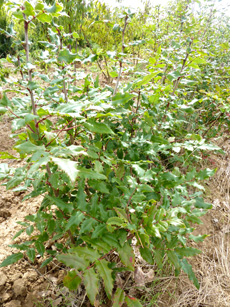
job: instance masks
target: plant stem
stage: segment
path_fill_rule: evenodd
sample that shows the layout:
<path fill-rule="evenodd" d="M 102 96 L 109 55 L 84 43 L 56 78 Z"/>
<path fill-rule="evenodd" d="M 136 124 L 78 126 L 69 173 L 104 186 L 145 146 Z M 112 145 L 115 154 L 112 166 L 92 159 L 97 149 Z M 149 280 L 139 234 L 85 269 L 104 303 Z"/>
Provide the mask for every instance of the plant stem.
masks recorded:
<path fill-rule="evenodd" d="M 123 27 L 122 36 L 122 52 L 123 54 L 125 49 L 124 42 L 124 38 L 125 32 L 128 22 L 127 23 L 128 17 L 128 15 L 126 15 L 125 20 L 124 29 Z M 122 60 L 120 60 L 120 67 L 118 76 L 116 85 L 114 91 L 114 95 L 115 97 L 119 84 L 122 71 Z"/>
<path fill-rule="evenodd" d="M 182 64 L 182 68 L 181 69 L 180 74 L 182 73 L 184 69 L 188 58 L 190 53 L 189 50 L 188 50 Z M 174 85 L 173 93 L 172 93 L 174 96 L 176 89 L 177 91 L 177 87 L 178 88 L 181 77 L 178 77 Z M 189 44 L 188 49 L 191 47 L 193 40 L 192 38 Z"/>
<path fill-rule="evenodd" d="M 28 35 L 29 21 L 26 20 L 26 16 L 23 12 L 24 22 L 25 40 L 25 44 L 26 60 L 27 66 L 29 63 L 29 44 Z M 37 115 L 35 101 L 33 91 L 28 88 L 29 93 L 30 95 L 32 107 L 33 114 L 36 115 Z M 30 69 L 28 69 L 28 74 L 29 82 L 32 82 L 32 70 Z M 39 129 L 37 124 L 37 120 L 35 118 L 34 120 L 36 129 L 36 133 L 38 136 L 39 138 Z"/>

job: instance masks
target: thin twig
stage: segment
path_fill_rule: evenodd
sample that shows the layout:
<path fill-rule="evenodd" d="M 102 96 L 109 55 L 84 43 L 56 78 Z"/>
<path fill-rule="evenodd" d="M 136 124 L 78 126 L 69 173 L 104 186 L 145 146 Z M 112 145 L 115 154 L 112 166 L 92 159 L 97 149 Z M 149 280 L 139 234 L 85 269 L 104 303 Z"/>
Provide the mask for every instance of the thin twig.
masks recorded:
<path fill-rule="evenodd" d="M 124 27 L 122 33 L 122 53 L 124 53 L 125 47 L 124 42 L 124 38 L 125 32 L 128 22 L 127 23 L 128 19 L 128 15 L 126 15 L 125 18 L 125 22 Z M 118 76 L 116 85 L 114 91 L 114 95 L 115 97 L 119 84 L 122 71 L 122 60 L 120 60 L 120 67 Z"/>

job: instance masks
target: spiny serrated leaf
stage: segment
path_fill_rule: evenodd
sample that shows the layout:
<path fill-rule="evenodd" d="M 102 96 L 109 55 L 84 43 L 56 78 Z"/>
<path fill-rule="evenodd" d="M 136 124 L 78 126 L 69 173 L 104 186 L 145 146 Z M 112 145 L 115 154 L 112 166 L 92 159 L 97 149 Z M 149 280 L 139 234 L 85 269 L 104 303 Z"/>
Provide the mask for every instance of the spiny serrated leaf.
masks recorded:
<path fill-rule="evenodd" d="M 107 231 L 106 228 L 106 226 L 102 224 L 98 225 L 97 225 L 94 230 L 91 237 L 93 239 L 100 237 Z"/>
<path fill-rule="evenodd" d="M 79 163 L 70 160 L 68 159 L 64 159 L 53 157 L 52 158 L 53 162 L 63 171 L 66 173 L 72 182 L 75 182 L 78 175 L 79 171 L 77 168 L 77 164 Z"/>
<path fill-rule="evenodd" d="M 125 299 L 126 304 L 127 302 L 128 307 L 143 307 L 141 303 L 136 298 L 127 296 Z"/>
<path fill-rule="evenodd" d="M 209 235 L 197 235 L 197 236 L 190 234 L 189 239 L 190 239 L 197 243 L 202 242 L 203 242 L 203 240 Z"/>
<path fill-rule="evenodd" d="M 187 274 L 189 278 L 193 283 L 195 285 L 198 290 L 200 287 L 199 283 L 192 269 L 192 265 L 189 264 L 186 259 L 183 259 L 181 262 L 181 267 L 183 271 Z"/>
<path fill-rule="evenodd" d="M 87 269 L 84 274 L 84 282 L 86 289 L 87 295 L 92 305 L 94 305 L 95 300 L 97 295 L 99 291 L 99 280 L 98 275 L 95 271 L 94 268 L 89 268 L 91 269 Z"/>
<path fill-rule="evenodd" d="M 64 286 L 68 288 L 69 290 L 73 291 L 77 289 L 80 284 L 82 280 L 76 273 L 75 271 L 69 271 L 67 275 L 64 277 L 63 282 Z"/>
<path fill-rule="evenodd" d="M 80 257 L 76 254 L 60 254 L 62 255 L 58 255 L 57 258 L 59 261 L 72 268 L 74 268 L 78 270 L 83 270 L 87 268 L 89 264 L 89 261 L 81 257 Z"/>
<path fill-rule="evenodd" d="M 96 262 L 96 267 L 98 271 L 104 282 L 105 289 L 108 296 L 111 296 L 113 288 L 113 287 L 112 271 L 108 266 L 109 263 L 104 259 L 101 260 Z"/>
<path fill-rule="evenodd" d="M 70 64 L 76 59 L 77 55 L 78 54 L 74 54 L 72 53 L 67 49 L 63 49 L 65 50 L 61 50 L 59 53 L 58 57 L 58 61 L 68 63 L 66 64 Z"/>
<path fill-rule="evenodd" d="M 196 198 L 195 207 L 198 208 L 207 209 L 211 209 L 212 207 L 213 206 L 209 203 L 204 202 L 203 198 L 198 197 Z"/>
<path fill-rule="evenodd" d="M 90 218 L 86 219 L 81 225 L 80 232 L 80 234 L 91 232 L 90 231 L 95 228 L 95 226 L 98 222 L 92 218 Z"/>
<path fill-rule="evenodd" d="M 174 251 L 168 250 L 167 253 L 168 258 L 170 262 L 174 265 L 175 269 L 180 269 L 180 265 L 179 260 L 177 255 Z"/>
<path fill-rule="evenodd" d="M 123 246 L 122 248 L 118 248 L 118 252 L 121 260 L 124 265 L 129 269 L 132 271 L 134 271 L 135 256 L 132 248 L 128 242 L 126 242 Z"/>
<path fill-rule="evenodd" d="M 119 288 L 118 287 L 114 295 L 113 303 L 112 307 L 121 307 L 123 305 L 125 298 L 125 293 L 123 289 Z"/>
<path fill-rule="evenodd" d="M 92 122 L 88 122 L 84 123 L 84 127 L 88 129 L 90 131 L 95 133 L 104 134 L 114 134 L 114 133 L 109 126 L 104 123 L 100 123 L 91 121 Z"/>
<path fill-rule="evenodd" d="M 48 195 L 46 197 L 60 209 L 63 210 L 65 210 L 71 213 L 73 209 L 73 205 L 70 203 L 65 202 L 61 199 L 57 197 L 53 197 Z"/>
<path fill-rule="evenodd" d="M 150 249 L 146 247 L 142 248 L 140 248 L 140 253 L 143 259 L 149 263 L 149 264 L 153 265 L 154 263 L 154 261 L 152 253 Z"/>
<path fill-rule="evenodd" d="M 99 257 L 100 259 L 100 254 L 95 250 L 91 248 L 85 246 L 85 247 L 78 246 L 78 247 L 71 248 L 70 251 L 71 253 L 75 253 L 76 254 L 80 257 L 84 258 L 90 261 L 91 262 L 95 262 Z"/>
<path fill-rule="evenodd" d="M 65 230 L 66 230 L 70 229 L 73 226 L 78 226 L 84 219 L 84 214 L 82 212 L 78 211 L 76 212 L 75 213 L 71 215 L 70 219 L 69 219 L 67 224 L 65 228 Z"/>
<path fill-rule="evenodd" d="M 176 248 L 175 247 L 175 252 L 181 257 L 190 257 L 201 253 L 201 251 L 195 248 L 190 247 L 186 247 L 178 248 L 180 247 Z"/>
<path fill-rule="evenodd" d="M 0 268 L 3 267 L 16 263 L 18 261 L 23 258 L 23 254 L 21 253 L 15 253 L 17 254 L 13 254 L 9 256 L 0 264 Z"/>
<path fill-rule="evenodd" d="M 45 151 L 45 147 L 43 146 L 44 145 L 40 146 L 35 145 L 29 141 L 26 141 L 16 146 L 15 147 L 18 152 L 24 154 L 30 154 L 32 153 L 40 150 Z"/>
<path fill-rule="evenodd" d="M 107 177 L 104 175 L 96 172 L 90 169 L 87 169 L 82 167 L 78 167 L 79 175 L 79 177 L 86 179 L 104 180 L 107 180 Z"/>
<path fill-rule="evenodd" d="M 119 217 L 112 217 L 107 220 L 107 225 L 112 225 L 119 226 L 123 227 L 127 225 L 127 224 L 126 220 L 123 219 Z"/>

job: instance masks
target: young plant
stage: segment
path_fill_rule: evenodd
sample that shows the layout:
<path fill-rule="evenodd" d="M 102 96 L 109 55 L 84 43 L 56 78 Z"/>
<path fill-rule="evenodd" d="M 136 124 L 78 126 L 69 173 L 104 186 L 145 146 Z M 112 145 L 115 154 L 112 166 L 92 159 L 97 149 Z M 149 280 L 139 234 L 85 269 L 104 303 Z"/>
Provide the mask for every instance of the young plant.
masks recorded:
<path fill-rule="evenodd" d="M 211 170 L 196 170 L 193 164 L 205 150 L 215 150 L 220 148 L 209 144 L 198 134 L 189 134 L 183 126 L 188 118 L 181 102 L 176 105 L 178 113 L 168 107 L 168 114 L 162 126 L 161 120 L 173 86 L 161 85 L 162 65 L 133 81 L 128 82 L 119 89 L 119 77 L 115 90 L 108 86 L 100 89 L 98 79 L 93 80 L 88 76 L 84 76 L 85 84 L 81 87 L 76 87 L 72 81 L 67 83 L 66 79 L 77 56 L 64 46 L 60 48 L 52 42 L 58 41 L 57 34 L 51 32 L 53 41 L 46 44 L 57 54 L 51 57 L 56 71 L 46 75 L 34 71 L 35 67 L 30 63 L 29 42 L 29 27 L 34 20 L 45 22 L 50 25 L 53 18 L 62 14 L 62 6 L 56 2 L 50 8 L 41 1 L 37 3 L 26 1 L 21 5 L 9 3 L 13 10 L 13 15 L 24 23 L 27 76 L 19 84 L 24 90 L 15 89 L 25 98 L 18 97 L 10 100 L 5 90 L 0 106 L 14 116 L 12 127 L 16 143 L 15 148 L 25 162 L 22 167 L 11 169 L 4 163 L 0 165 L 0 179 L 6 179 L 6 188 L 15 191 L 33 190 L 23 198 L 26 199 L 43 195 L 40 207 L 35 214 L 26 216 L 24 222 L 20 223 L 23 227 L 13 238 L 19 237 L 24 231 L 28 236 L 28 240 L 20 244 L 10 245 L 20 251 L 4 259 L 0 267 L 12 264 L 26 256 L 33 264 L 38 253 L 44 261 L 41 266 L 45 266 L 55 258 L 72 269 L 64 278 L 64 285 L 73 291 L 83 282 L 88 298 L 92 305 L 96 306 L 101 280 L 107 295 L 113 302 L 113 306 L 121 306 L 125 303 L 129 306 L 141 306 L 138 300 L 127 295 L 125 289 L 115 288 L 116 273 L 126 271 L 135 271 L 135 260 L 134 245 L 145 261 L 151 264 L 157 264 L 161 269 L 167 260 L 175 269 L 176 276 L 182 269 L 199 289 L 199 284 L 187 259 L 201 251 L 188 245 L 190 241 L 201 242 L 206 236 L 193 236 L 193 225 L 200 222 L 200 216 L 204 215 L 212 206 L 201 198 L 203 188 L 199 182 L 210 177 L 215 172 Z M 128 18 L 125 14 L 124 21 L 122 48 Z M 115 251 L 119 256 L 118 264 L 111 259 Z M 7 153 L 1 153 L 2 158 L 11 156 Z M 45 53 L 48 61 L 49 53 Z M 83 77 L 79 73 L 79 81 Z"/>

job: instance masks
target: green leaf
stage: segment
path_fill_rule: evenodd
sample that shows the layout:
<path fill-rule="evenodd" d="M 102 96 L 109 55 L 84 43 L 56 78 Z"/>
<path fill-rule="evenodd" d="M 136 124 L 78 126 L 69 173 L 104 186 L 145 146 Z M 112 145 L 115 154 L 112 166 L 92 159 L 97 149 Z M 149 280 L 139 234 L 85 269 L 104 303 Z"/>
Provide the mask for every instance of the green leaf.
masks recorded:
<path fill-rule="evenodd" d="M 195 248 L 190 247 L 186 247 L 178 248 L 180 247 L 176 248 L 175 247 L 175 252 L 181 257 L 190 257 L 201 253 L 201 251 Z"/>
<path fill-rule="evenodd" d="M 100 237 L 107 231 L 106 226 L 103 224 L 99 224 L 101 225 L 97 225 L 94 230 L 91 237 L 93 239 Z"/>
<path fill-rule="evenodd" d="M 30 154 L 32 153 L 40 150 L 45 151 L 45 149 L 44 145 L 40 146 L 35 145 L 30 141 L 26 141 L 16 146 L 15 147 L 18 152 L 24 154 Z"/>
<path fill-rule="evenodd" d="M 17 254 L 13 254 L 9 256 L 0 264 L 0 268 L 3 267 L 16 263 L 18 261 L 23 258 L 23 254 L 21 253 L 15 253 Z"/>
<path fill-rule="evenodd" d="M 167 253 L 168 258 L 170 262 L 174 265 L 175 269 L 180 269 L 180 265 L 179 260 L 177 255 L 174 251 L 168 250 Z"/>
<path fill-rule="evenodd" d="M 79 172 L 79 170 L 77 168 L 77 164 L 79 163 L 70 160 L 68 159 L 64 159 L 52 157 L 52 161 L 63 171 L 64 171 L 73 183 L 75 182 Z"/>
<path fill-rule="evenodd" d="M 96 297 L 99 291 L 99 280 L 98 275 L 95 271 L 94 268 L 89 268 L 91 269 L 87 269 L 84 274 L 84 282 L 87 294 L 88 297 L 92 305 L 94 305 Z"/>
<path fill-rule="evenodd" d="M 0 10 L 3 5 L 5 0 L 0 0 Z"/>
<path fill-rule="evenodd" d="M 57 260 L 72 268 L 74 268 L 78 270 L 84 270 L 88 267 L 89 263 L 89 261 L 81 257 L 80 257 L 76 254 L 59 254 L 61 255 L 57 255 Z"/>
<path fill-rule="evenodd" d="M 96 262 L 96 267 L 98 271 L 104 282 L 105 289 L 108 296 L 110 297 L 112 294 L 113 286 L 112 271 L 108 266 L 109 262 L 104 259 L 101 260 Z"/>
<path fill-rule="evenodd" d="M 3 107 L 0 106 L 0 115 L 2 115 L 6 113 L 7 112 L 7 108 Z"/>
<path fill-rule="evenodd" d="M 34 263 L 35 257 L 35 249 L 33 248 L 31 248 L 27 250 L 27 253 L 28 257 L 32 262 L 33 263 Z"/>
<path fill-rule="evenodd" d="M 65 230 L 67 230 L 71 228 L 72 226 L 76 226 L 76 227 L 80 225 L 80 224 L 84 219 L 84 214 L 82 212 L 79 211 L 75 212 L 75 213 L 71 215 L 70 219 L 69 219 L 67 224 L 65 228 Z"/>
<path fill-rule="evenodd" d="M 199 283 L 192 269 L 192 265 L 189 264 L 186 259 L 183 259 L 181 262 L 181 267 L 183 271 L 187 274 L 189 278 L 193 283 L 195 285 L 198 290 L 200 287 Z"/>
<path fill-rule="evenodd" d="M 45 251 L 45 248 L 43 243 L 39 241 L 36 241 L 35 244 L 35 246 L 38 252 L 41 256 L 43 256 Z"/>
<path fill-rule="evenodd" d="M 77 55 L 78 54 L 74 54 L 69 51 L 70 50 L 66 48 L 66 49 L 60 51 L 58 55 L 58 61 L 68 63 L 66 64 L 70 64 L 76 59 Z"/>
<path fill-rule="evenodd" d="M 87 169 L 82 167 L 78 167 L 79 175 L 79 177 L 86 179 L 104 180 L 107 180 L 107 177 L 104 175 L 96 172 L 90 169 Z"/>
<path fill-rule="evenodd" d="M 127 303 L 128 307 L 143 307 L 141 303 L 135 298 L 128 296 L 125 298 L 125 302 Z"/>
<path fill-rule="evenodd" d="M 196 198 L 195 207 L 198 208 L 206 209 L 210 209 L 212 208 L 212 204 L 208 203 L 205 203 L 203 199 L 203 198 L 198 197 Z"/>
<path fill-rule="evenodd" d="M 150 74 L 146 76 L 140 81 L 136 83 L 135 88 L 139 88 L 144 85 L 150 82 L 159 72 L 157 71 L 155 72 Z"/>
<path fill-rule="evenodd" d="M 42 268 L 48 265 L 53 259 L 54 258 L 50 257 L 49 258 L 42 262 L 41 266 L 39 267 Z"/>
<path fill-rule="evenodd" d="M 43 23 L 51 23 L 52 19 L 52 16 L 50 14 L 42 13 L 44 14 L 39 15 L 41 14 L 38 15 L 37 19 Z"/>
<path fill-rule="evenodd" d="M 218 146 L 213 144 L 201 144 L 203 145 L 199 145 L 198 148 L 204 150 L 220 150 L 222 149 Z"/>
<path fill-rule="evenodd" d="M 189 239 L 190 239 L 197 243 L 202 242 L 203 242 L 203 240 L 209 235 L 197 235 L 197 236 L 190 234 Z"/>
<path fill-rule="evenodd" d="M 28 236 L 30 236 L 34 230 L 34 226 L 32 225 L 30 225 L 30 226 L 26 228 L 26 232 Z"/>
<path fill-rule="evenodd" d="M 107 187 L 106 184 L 106 183 L 99 181 L 99 182 L 95 180 L 93 182 L 92 180 L 88 182 L 90 187 L 91 187 L 96 190 L 102 193 L 109 194 L 110 192 Z"/>
<path fill-rule="evenodd" d="M 55 16 L 56 17 L 60 16 L 59 15 L 58 13 L 62 11 L 63 7 L 62 4 L 61 4 L 57 2 L 55 2 L 51 7 L 46 9 L 47 12 Z"/>
<path fill-rule="evenodd" d="M 17 186 L 24 180 L 24 176 L 17 176 L 19 177 L 15 177 L 8 181 L 6 187 L 7 190 L 12 189 Z"/>
<path fill-rule="evenodd" d="M 56 197 L 54 197 L 47 195 L 46 197 L 50 200 L 60 209 L 64 211 L 66 210 L 67 211 L 71 213 L 73 209 L 73 205 L 70 203 L 65 202 L 61 199 Z"/>
<path fill-rule="evenodd" d="M 4 179 L 6 176 L 7 178 L 7 176 L 9 172 L 9 168 L 7 163 L 1 163 L 0 166 L 0 179 Z"/>
<path fill-rule="evenodd" d="M 150 249 L 146 247 L 142 248 L 140 248 L 140 253 L 143 259 L 147 262 L 152 265 L 154 264 L 154 261 L 152 253 Z"/>
<path fill-rule="evenodd" d="M 107 243 L 110 247 L 111 248 L 113 247 L 118 248 L 120 247 L 119 240 L 117 239 L 120 239 L 113 234 L 108 232 L 108 231 L 102 236 L 101 240 L 102 240 Z"/>
<path fill-rule="evenodd" d="M 134 253 L 132 248 L 128 242 L 126 242 L 123 247 L 119 248 L 118 247 L 118 252 L 121 260 L 122 262 L 129 270 L 134 271 L 135 257 Z"/>
<path fill-rule="evenodd" d="M 134 95 L 127 93 L 124 94 L 118 93 L 113 97 L 112 96 L 112 101 L 113 105 L 117 106 L 121 106 L 123 105 L 132 99 Z"/>
<path fill-rule="evenodd" d="M 7 96 L 5 92 L 4 91 L 3 97 L 0 101 L 0 105 L 5 106 L 3 107 L 7 107 L 11 106 L 11 103 Z"/>
<path fill-rule="evenodd" d="M 195 176 L 200 180 L 204 180 L 214 175 L 216 171 L 215 169 L 213 170 L 207 168 L 207 169 L 201 171 Z"/>
<path fill-rule="evenodd" d="M 92 122 L 88 122 L 84 123 L 84 127 L 88 129 L 90 131 L 95 133 L 104 134 L 114 134 L 114 133 L 109 126 L 104 123 L 100 123 L 91 121 Z"/>
<path fill-rule="evenodd" d="M 118 77 L 118 73 L 115 71 L 110 71 L 109 74 L 112 78 L 114 78 Z"/>
<path fill-rule="evenodd" d="M 17 159 L 19 158 L 15 157 L 7 152 L 0 152 L 0 159 Z M 1 169 L 0 171 L 1 173 Z"/>
<path fill-rule="evenodd" d="M 93 228 L 94 230 L 94 228 L 97 223 L 97 221 L 92 218 L 89 218 L 85 220 L 82 224 L 80 230 L 80 234 L 87 233 L 91 231 Z"/>
<path fill-rule="evenodd" d="M 113 303 L 112 307 L 121 307 L 123 305 L 125 298 L 125 293 L 123 289 L 119 288 L 118 287 L 114 295 Z"/>
<path fill-rule="evenodd" d="M 113 225 L 121 227 L 123 227 L 127 226 L 127 224 L 125 220 L 119 217 L 112 217 L 108 219 L 106 224 L 109 225 Z"/>
<path fill-rule="evenodd" d="M 25 19 L 24 18 L 22 11 L 18 10 L 17 10 L 13 12 L 13 16 L 21 20 Z"/>
<path fill-rule="evenodd" d="M 35 12 L 33 6 L 27 1 L 25 1 L 24 4 L 24 8 L 23 13 L 27 16 L 34 16 L 35 14 Z"/>
<path fill-rule="evenodd" d="M 80 257 L 84 258 L 90 261 L 91 262 L 95 262 L 99 257 L 100 259 L 100 254 L 95 250 L 91 248 L 84 246 L 79 246 L 77 247 L 71 248 L 69 251 L 76 254 Z"/>
<path fill-rule="evenodd" d="M 42 2 L 38 2 L 37 4 L 36 2 L 35 9 L 35 10 L 42 11 L 44 8 L 44 4 Z"/>
<path fill-rule="evenodd" d="M 81 283 L 82 279 L 77 275 L 75 271 L 69 271 L 67 275 L 64 277 L 63 282 L 64 286 L 68 288 L 69 290 L 73 291 L 77 289 Z"/>
<path fill-rule="evenodd" d="M 20 230 L 13 236 L 13 240 L 14 240 L 22 234 L 25 230 L 26 229 L 22 229 Z"/>

